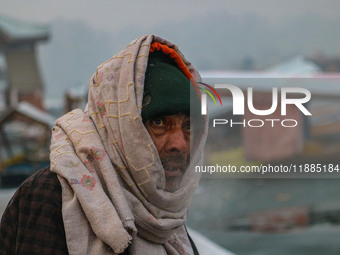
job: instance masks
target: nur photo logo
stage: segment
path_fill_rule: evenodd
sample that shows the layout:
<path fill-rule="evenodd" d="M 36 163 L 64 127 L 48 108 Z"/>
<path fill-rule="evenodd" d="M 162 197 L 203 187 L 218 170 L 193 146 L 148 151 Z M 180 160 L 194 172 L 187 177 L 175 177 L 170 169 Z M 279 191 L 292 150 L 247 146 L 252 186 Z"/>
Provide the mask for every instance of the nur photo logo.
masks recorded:
<path fill-rule="evenodd" d="M 303 115 L 308 116 L 312 116 L 312 115 L 305 105 L 311 100 L 311 93 L 308 89 L 295 87 L 281 87 L 280 89 L 276 87 L 271 88 L 271 100 L 271 105 L 265 109 L 256 107 L 254 103 L 254 87 L 247 87 L 245 91 L 233 84 L 217 84 L 211 85 L 201 82 L 196 82 L 203 86 L 198 88 L 202 93 L 199 95 L 201 100 L 201 115 L 207 115 L 208 109 L 207 104 L 208 94 L 216 106 L 217 102 L 214 95 L 218 98 L 221 106 L 223 106 L 220 94 L 216 91 L 218 90 L 224 94 L 221 95 L 230 95 L 232 100 L 232 116 L 244 116 L 246 110 L 256 116 L 261 116 L 261 118 L 257 119 L 242 120 L 241 122 L 236 122 L 231 119 L 229 120 L 220 118 L 218 119 L 212 119 L 212 126 L 230 124 L 230 126 L 237 125 L 253 127 L 261 127 L 265 125 L 265 123 L 270 123 L 273 128 L 276 122 L 280 122 L 283 127 L 294 127 L 298 125 L 298 121 L 294 119 L 277 119 L 279 118 L 271 119 L 272 118 L 265 119 L 262 117 L 271 115 L 278 110 L 280 111 L 280 116 L 284 118 L 287 114 L 287 108 L 292 105 L 296 107 Z"/>

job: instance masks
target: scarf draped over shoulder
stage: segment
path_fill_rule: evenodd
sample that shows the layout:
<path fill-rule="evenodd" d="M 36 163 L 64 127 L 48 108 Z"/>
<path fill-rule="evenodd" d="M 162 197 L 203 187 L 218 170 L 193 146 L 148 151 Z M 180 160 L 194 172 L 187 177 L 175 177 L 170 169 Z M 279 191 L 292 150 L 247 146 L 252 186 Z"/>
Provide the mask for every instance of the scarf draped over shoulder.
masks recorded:
<path fill-rule="evenodd" d="M 130 254 L 193 254 L 184 226 L 190 201 L 199 180 L 199 174 L 193 172 L 193 166 L 198 164 L 202 158 L 202 149 L 206 135 L 206 129 L 195 152 L 191 156 L 191 162 L 181 181 L 179 189 L 172 193 L 165 191 L 165 174 L 157 150 L 142 122 L 141 113 L 145 75 L 151 42 L 155 41 L 174 49 L 181 57 L 188 70 L 196 80 L 200 80 L 199 75 L 174 44 L 154 35 L 145 35 L 131 42 L 126 48 L 98 67 L 91 79 L 88 97 L 88 104 L 84 112 L 78 109 L 67 114 L 57 120 L 53 129 L 50 155 L 51 171 L 57 173 L 62 187 L 63 208 L 62 212 L 69 254 L 120 254 L 129 246 Z"/>

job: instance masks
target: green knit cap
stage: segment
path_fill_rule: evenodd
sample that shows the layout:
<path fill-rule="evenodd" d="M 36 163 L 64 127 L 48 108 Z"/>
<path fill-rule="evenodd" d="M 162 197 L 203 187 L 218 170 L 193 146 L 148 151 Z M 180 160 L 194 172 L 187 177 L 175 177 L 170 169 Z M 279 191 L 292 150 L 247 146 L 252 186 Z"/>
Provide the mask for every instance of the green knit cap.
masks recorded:
<path fill-rule="evenodd" d="M 189 80 L 178 67 L 175 61 L 160 51 L 156 51 L 154 52 L 150 52 L 148 62 L 147 69 L 145 75 L 144 92 L 142 114 L 143 121 L 160 116 L 169 115 L 179 113 L 185 113 L 190 115 L 190 90 L 192 86 Z"/>

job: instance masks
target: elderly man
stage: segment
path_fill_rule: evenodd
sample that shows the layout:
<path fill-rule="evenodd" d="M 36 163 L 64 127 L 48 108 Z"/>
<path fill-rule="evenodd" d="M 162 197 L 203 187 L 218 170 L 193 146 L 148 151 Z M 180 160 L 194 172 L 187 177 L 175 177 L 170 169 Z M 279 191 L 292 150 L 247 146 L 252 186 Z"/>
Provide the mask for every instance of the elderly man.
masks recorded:
<path fill-rule="evenodd" d="M 191 170 L 202 159 L 202 147 L 206 133 L 206 128 L 192 127 L 190 113 L 190 92 L 193 88 L 191 81 L 198 80 L 199 76 L 191 64 L 183 56 L 174 44 L 159 37 L 148 35 L 139 38 L 130 43 L 127 47 L 99 67 L 91 79 L 86 111 L 75 110 L 58 119 L 52 132 L 50 167 L 38 172 L 23 183 L 10 202 L 2 218 L 0 237 L 1 254 L 189 254 L 198 254 L 184 227 L 191 197 L 199 181 L 199 176 Z"/>

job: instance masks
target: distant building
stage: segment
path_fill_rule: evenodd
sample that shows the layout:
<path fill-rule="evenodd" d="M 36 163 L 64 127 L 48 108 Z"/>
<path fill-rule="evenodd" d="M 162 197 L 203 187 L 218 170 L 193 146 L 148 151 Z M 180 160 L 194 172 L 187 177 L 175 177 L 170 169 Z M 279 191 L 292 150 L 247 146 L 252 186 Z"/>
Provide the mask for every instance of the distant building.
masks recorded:
<path fill-rule="evenodd" d="M 40 109 L 44 110 L 43 99 L 44 88 L 42 79 L 40 73 L 35 50 L 38 42 L 45 41 L 49 39 L 49 32 L 48 27 L 15 20 L 4 16 L 0 16 L 0 54 L 2 59 L 2 63 L 0 66 L 0 85 L 4 86 L 4 88 L 0 88 L 5 91 L 5 106 L 13 106 L 22 101 L 28 102 Z"/>
<path fill-rule="evenodd" d="M 309 58 L 309 60 L 316 64 L 323 72 L 332 73 L 336 72 L 340 72 L 340 58 L 339 56 L 335 57 L 325 57 L 319 56 L 321 57 L 317 57 Z"/>
<path fill-rule="evenodd" d="M 48 27 L 24 22 L 8 18 L 0 15 L 0 173 L 4 170 L 6 174 L 14 174 L 14 179 L 19 178 L 15 169 L 21 169 L 26 173 L 31 173 L 41 167 L 41 163 L 47 163 L 51 128 L 55 120 L 45 111 L 44 102 L 44 87 L 40 72 L 36 54 L 36 47 L 39 42 L 46 41 L 49 37 Z M 0 178 L 3 182 L 4 175 Z"/>
<path fill-rule="evenodd" d="M 65 113 L 71 111 L 75 109 L 84 109 L 87 102 L 88 88 L 85 86 L 76 87 L 71 87 L 65 92 L 64 97 L 64 111 Z"/>

